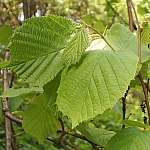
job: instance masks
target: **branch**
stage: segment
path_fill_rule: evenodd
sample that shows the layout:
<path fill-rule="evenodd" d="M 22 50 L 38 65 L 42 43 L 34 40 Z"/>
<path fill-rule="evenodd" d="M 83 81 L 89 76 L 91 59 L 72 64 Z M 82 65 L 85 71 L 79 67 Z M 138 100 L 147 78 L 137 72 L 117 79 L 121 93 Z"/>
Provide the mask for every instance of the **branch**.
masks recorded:
<path fill-rule="evenodd" d="M 98 145 L 89 140 L 84 136 L 80 134 L 76 133 L 75 133 L 64 131 L 66 136 L 67 133 L 67 135 L 71 135 L 72 136 L 80 139 L 86 141 L 92 145 L 93 148 L 94 146 L 96 150 L 96 147 L 104 148 L 103 147 L 102 145 Z M 63 131 L 59 130 L 58 129 L 58 133 L 61 133 Z"/>
<path fill-rule="evenodd" d="M 125 94 L 124 93 L 124 97 L 122 97 L 122 106 L 123 116 L 123 120 L 127 119 L 126 118 L 126 98 L 130 89 L 129 85 L 128 88 Z M 123 124 L 122 128 L 125 128 L 125 124 Z"/>
<path fill-rule="evenodd" d="M 4 115 L 5 129 L 6 146 L 6 150 L 13 150 L 12 143 L 12 130 L 11 121 L 10 119 L 6 117 L 6 111 L 9 111 L 8 98 L 9 97 L 3 97 L 2 102 L 2 107 Z M 8 74 L 7 70 L 3 70 L 3 92 L 6 92 L 7 91 L 9 87 Z M 10 55 L 9 51 L 6 50 L 5 54 L 5 58 L 3 58 L 7 61 L 9 59 Z"/>
<path fill-rule="evenodd" d="M 139 63 L 141 63 L 141 35 L 142 29 L 141 29 L 139 21 L 137 15 L 134 5 L 132 0 L 130 0 L 131 6 L 132 6 L 135 17 L 138 29 L 137 27 L 137 33 L 138 47 L 138 51 Z"/>
<path fill-rule="evenodd" d="M 104 36 L 104 35 L 99 32 L 94 28 L 91 26 L 87 24 L 82 20 L 81 22 L 89 28 L 91 29 L 101 37 L 112 50 L 114 51 L 116 50 L 112 47 Z"/>
<path fill-rule="evenodd" d="M 134 21 L 132 13 L 132 9 L 130 0 L 126 0 L 126 1 L 128 12 L 129 27 L 130 31 L 133 32 L 134 31 L 134 27 L 133 24 L 134 26 Z"/>
<path fill-rule="evenodd" d="M 123 24 L 124 23 L 127 25 L 126 19 L 125 21 L 124 18 L 121 16 L 120 15 L 115 9 L 115 7 L 114 9 L 110 1 L 106 0 L 105 0 L 110 9 L 112 10 L 116 17 L 117 15 L 118 17 L 122 22 L 123 20 Z"/>
<path fill-rule="evenodd" d="M 8 111 L 5 112 L 6 117 L 10 119 L 12 121 L 18 124 L 22 124 L 22 119 L 15 116 L 11 113 Z"/>
<path fill-rule="evenodd" d="M 49 137 L 46 138 L 46 139 L 52 142 L 58 146 L 63 148 L 65 150 L 70 150 L 67 146 L 59 142 L 59 140 Z"/>
<path fill-rule="evenodd" d="M 148 89 L 143 80 L 143 75 L 142 77 L 141 71 L 138 76 L 138 77 L 140 81 L 142 86 L 145 99 L 146 109 L 147 107 L 148 118 L 148 122 L 150 126 L 150 107 L 148 97 Z"/>

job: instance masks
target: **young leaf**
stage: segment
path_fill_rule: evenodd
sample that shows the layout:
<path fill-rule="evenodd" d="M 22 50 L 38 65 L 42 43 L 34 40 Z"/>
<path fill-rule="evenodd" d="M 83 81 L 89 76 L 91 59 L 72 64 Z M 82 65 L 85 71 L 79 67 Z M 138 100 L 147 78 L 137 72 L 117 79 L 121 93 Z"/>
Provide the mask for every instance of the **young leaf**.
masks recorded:
<path fill-rule="evenodd" d="M 105 149 L 108 150 L 139 150 L 137 149 L 142 150 L 149 150 L 150 146 L 150 141 L 149 143 L 150 135 L 150 131 L 141 131 L 140 129 L 136 128 L 127 128 L 122 130 L 113 137 L 112 138 L 108 143 L 108 144 Z"/>
<path fill-rule="evenodd" d="M 107 109 L 113 106 L 117 100 L 123 96 L 130 82 L 134 77 L 138 61 L 137 57 L 132 52 L 126 51 L 120 51 L 116 52 L 104 50 L 98 51 L 90 51 L 86 53 L 83 60 L 80 64 L 75 66 L 71 68 L 66 72 L 63 73 L 58 92 L 57 102 L 58 108 L 61 111 L 70 118 L 72 119 L 72 123 L 73 127 L 77 126 L 81 122 L 95 117 L 96 115 L 100 114 Z"/>

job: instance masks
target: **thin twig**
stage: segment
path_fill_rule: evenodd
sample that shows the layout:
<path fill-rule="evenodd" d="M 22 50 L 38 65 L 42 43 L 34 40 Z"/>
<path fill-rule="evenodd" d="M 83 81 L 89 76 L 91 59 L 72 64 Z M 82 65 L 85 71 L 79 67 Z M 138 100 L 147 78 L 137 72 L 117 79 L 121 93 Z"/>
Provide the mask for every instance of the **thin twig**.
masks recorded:
<path fill-rule="evenodd" d="M 87 24 L 83 21 L 80 21 L 89 28 L 91 29 L 101 37 L 112 50 L 114 51 L 116 50 L 112 47 L 104 36 L 104 35 L 99 32 L 94 28 L 91 26 Z"/>
<path fill-rule="evenodd" d="M 145 99 L 145 104 L 147 109 L 148 117 L 148 122 L 150 126 L 150 107 L 148 97 L 149 87 L 145 85 L 147 84 L 144 83 L 143 77 L 141 73 L 140 71 L 138 77 L 140 81 L 142 86 Z M 134 5 L 132 0 L 130 0 L 131 5 L 133 9 L 137 25 L 138 29 L 138 34 L 137 38 L 138 42 L 138 51 L 139 63 L 141 63 L 141 33 L 142 29 L 141 29 L 139 21 L 137 15 Z"/>
<path fill-rule="evenodd" d="M 141 34 L 142 30 L 140 26 L 140 25 L 136 11 L 132 0 L 130 0 L 131 6 L 132 6 L 135 17 L 137 25 L 137 37 L 138 47 L 138 51 L 139 63 L 141 63 Z"/>
<path fill-rule="evenodd" d="M 65 131 L 64 130 L 65 134 L 70 135 L 72 136 L 80 139 L 86 141 L 92 145 L 92 146 L 95 145 L 97 147 L 103 148 L 103 146 L 102 145 L 98 145 L 89 140 L 84 136 L 80 134 L 76 133 L 74 133 Z M 63 131 L 59 130 L 58 129 L 58 133 L 61 133 Z"/>
<path fill-rule="evenodd" d="M 130 0 L 126 0 L 126 1 L 128 12 L 129 28 L 132 33 L 134 31 L 134 27 L 133 26 L 134 22 L 132 13 L 132 9 Z"/>
<path fill-rule="evenodd" d="M 4 115 L 5 125 L 5 130 L 6 146 L 6 150 L 13 150 L 12 143 L 12 130 L 11 121 L 8 117 L 7 119 L 6 112 L 10 111 L 9 110 L 8 99 L 8 97 L 3 97 L 2 102 L 2 107 Z M 3 70 L 3 92 L 6 92 L 7 91 L 9 87 L 8 74 L 7 70 Z M 5 60 L 6 62 L 9 58 L 9 51 L 6 50 L 5 55 Z"/>
<path fill-rule="evenodd" d="M 65 145 L 59 142 L 60 141 L 51 137 L 50 137 L 45 138 L 49 141 L 53 142 L 54 143 L 58 146 L 63 148 L 65 150 L 72 150 L 66 146 L 68 145 Z"/>
<path fill-rule="evenodd" d="M 64 124 L 61 118 L 59 118 L 59 120 L 61 127 L 61 131 L 62 131 L 60 136 L 59 139 L 61 144 L 63 144 L 64 140 L 65 132 Z"/>
<path fill-rule="evenodd" d="M 117 15 L 118 17 L 123 23 L 127 25 L 127 23 L 125 19 L 118 13 L 112 5 L 110 1 L 106 0 L 105 0 L 110 9 L 112 10 L 116 17 Z"/>
<path fill-rule="evenodd" d="M 68 145 L 68 146 L 72 148 L 70 149 L 79 150 L 79 148 L 75 145 L 71 143 L 65 139 L 64 142 L 64 144 Z"/>
<path fill-rule="evenodd" d="M 6 116 L 6 117 L 10 119 L 12 121 L 18 124 L 22 124 L 22 119 L 15 116 L 11 113 L 8 111 L 7 110 L 5 114 Z"/>
<path fill-rule="evenodd" d="M 135 17 L 138 28 L 140 28 L 140 25 L 137 15 L 135 8 L 135 7 L 132 0 L 130 0 L 131 6 L 132 6 Z"/>
<path fill-rule="evenodd" d="M 124 93 L 124 97 L 122 97 L 122 108 L 123 116 L 123 120 L 127 119 L 126 118 L 126 98 L 130 89 L 130 86 L 128 86 L 128 88 L 125 94 Z M 123 123 L 122 128 L 125 128 L 125 124 L 124 125 Z"/>
<path fill-rule="evenodd" d="M 138 77 L 140 81 L 142 86 L 145 99 L 146 109 L 147 107 L 148 118 L 148 122 L 150 126 L 150 107 L 148 97 L 148 90 L 143 80 L 143 75 L 142 77 L 141 71 L 138 76 Z"/>

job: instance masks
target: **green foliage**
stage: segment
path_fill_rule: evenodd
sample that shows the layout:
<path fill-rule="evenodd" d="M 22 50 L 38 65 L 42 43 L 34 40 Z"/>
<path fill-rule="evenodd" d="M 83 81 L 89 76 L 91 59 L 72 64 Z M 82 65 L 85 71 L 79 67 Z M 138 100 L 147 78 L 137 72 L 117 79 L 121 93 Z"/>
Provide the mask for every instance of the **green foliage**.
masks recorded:
<path fill-rule="evenodd" d="M 148 128 L 148 125 L 146 125 L 138 121 L 128 120 L 123 120 L 123 124 L 127 127 L 135 127 Z"/>
<path fill-rule="evenodd" d="M 83 30 L 85 29 L 80 29 L 76 31 L 75 36 L 74 34 L 72 38 L 71 36 L 71 39 L 69 43 L 65 48 L 62 56 L 62 61 L 63 59 L 64 64 L 66 64 L 66 66 L 70 66 L 72 64 L 76 64 L 80 59 L 83 54 L 88 46 L 89 46 L 88 37 L 87 33 Z"/>
<path fill-rule="evenodd" d="M 98 145 L 105 146 L 109 140 L 110 140 L 113 135 L 114 137 L 115 132 L 106 130 L 106 129 L 101 128 L 97 128 L 92 125 L 94 124 L 88 124 L 82 123 L 84 124 L 81 124 L 78 128 L 79 131 L 89 140 Z"/>
<path fill-rule="evenodd" d="M 102 146 L 107 150 L 135 150 L 139 148 L 143 150 L 150 148 L 149 141 L 149 126 L 144 122 L 142 117 L 148 117 L 144 110 L 138 110 L 140 114 L 129 114 L 135 111 L 133 107 L 140 109 L 140 105 L 145 97 L 138 98 L 138 104 L 131 102 L 136 98 L 133 97 L 133 91 L 129 92 L 126 101 L 126 119 L 122 121 L 122 108 L 121 99 L 124 95 L 131 81 L 138 85 L 136 77 L 140 70 L 146 81 L 150 76 L 150 50 L 148 49 L 150 41 L 149 30 L 149 26 L 143 26 L 142 37 L 142 63 L 138 64 L 137 49 L 137 38 L 135 34 L 130 32 L 124 25 L 113 23 L 120 21 L 127 25 L 127 19 L 121 16 L 126 14 L 120 0 L 98 0 L 93 2 L 92 0 L 84 0 L 80 2 L 76 0 L 66 1 L 61 1 L 53 0 L 48 4 L 47 0 L 43 1 L 30 1 L 38 8 L 37 15 L 44 15 L 50 6 L 50 14 L 55 13 L 64 15 L 68 15 L 70 19 L 59 16 L 52 15 L 43 17 L 35 17 L 25 20 L 23 24 L 18 21 L 21 26 L 16 29 L 10 41 L 9 46 L 11 53 L 11 60 L 5 61 L 0 63 L 0 68 L 8 68 L 18 75 L 13 81 L 16 84 L 6 92 L 0 94 L 5 97 L 9 97 L 9 101 L 10 111 L 15 115 L 23 118 L 23 126 L 16 128 L 16 123 L 12 126 L 16 135 L 18 149 L 55 149 L 73 149 L 90 150 L 93 148 L 98 149 Z M 114 48 L 113 52 L 103 39 L 98 39 L 90 43 L 89 39 L 97 38 L 96 34 L 89 35 L 95 31 L 82 24 L 74 22 L 72 18 L 77 21 L 80 17 L 88 24 L 104 35 L 109 44 Z M 11 34 L 10 30 L 1 26 L 0 33 L 6 33 L 5 36 L 0 37 L 0 47 L 2 49 L 6 48 Z M 4 149 L 3 147 L 4 139 L 0 140 L 0 149 Z M 0 136 L 4 137 L 4 132 L 1 132 L 1 125 L 0 127 Z M 26 133 L 20 137 L 20 130 Z M 0 15 L 0 22 L 5 18 Z M 1 113 L 0 122 L 4 120 Z M 144 9 L 145 4 L 143 2 L 141 8 Z M 120 130 L 124 124 L 126 129 Z M 10 70 L 7 78 L 11 77 Z M 127 127 L 139 127 L 142 129 L 132 128 Z M 20 1 L 14 1 L 18 3 L 20 9 Z M 18 11 L 12 15 L 20 14 Z M 107 29 L 106 34 L 102 32 Z M 129 87 L 136 89 L 133 85 Z M 50 141 L 45 141 L 49 137 Z M 11 5 L 12 1 L 6 6 Z M 1 44 L 6 44 L 2 47 Z M 2 6 L 0 1 L 0 7 Z M 2 110 L 1 104 L 0 110 Z"/>
<path fill-rule="evenodd" d="M 57 121 L 55 117 L 48 106 L 49 105 L 49 101 L 42 95 L 39 95 L 34 101 L 28 108 L 24 113 L 23 118 L 23 127 L 26 132 L 30 134 L 34 137 L 38 139 L 39 142 L 43 142 L 44 138 L 48 137 L 50 135 L 55 135 L 57 130 L 58 125 Z"/>
<path fill-rule="evenodd" d="M 150 131 L 143 131 L 137 128 L 128 128 L 124 129 L 119 132 L 111 139 L 106 147 L 106 150 L 135 150 L 141 149 L 142 150 L 148 150 L 150 146 L 149 137 L 150 139 Z"/>
<path fill-rule="evenodd" d="M 31 134 L 33 136 L 38 139 L 39 142 L 43 142 L 43 140 L 49 136 L 53 136 L 56 135 L 58 126 L 58 122 L 56 114 L 54 111 L 55 111 L 55 102 L 57 95 L 56 90 L 57 92 L 58 85 L 59 87 L 60 76 L 59 76 L 56 78 L 51 82 L 44 86 L 44 93 L 39 95 L 40 96 L 35 97 L 33 103 L 29 105 L 27 109 L 24 113 L 23 118 L 23 127 L 27 133 Z"/>
<path fill-rule="evenodd" d="M 58 93 L 57 101 L 58 109 L 63 112 L 63 114 L 68 116 L 72 121 L 72 126 L 75 127 L 80 123 L 86 120 L 93 118 L 97 115 L 101 113 L 114 105 L 116 100 L 117 100 L 123 96 L 130 82 L 134 77 L 138 61 L 137 57 L 131 52 L 127 51 L 121 51 L 115 52 L 107 50 L 99 50 L 95 51 L 90 51 L 85 54 L 84 59 L 80 64 L 69 69 L 67 72 L 65 70 L 63 73 Z"/>
<path fill-rule="evenodd" d="M 2 97 L 3 96 L 8 97 L 16 97 L 21 95 L 25 95 L 26 94 L 35 92 L 40 93 L 44 92 L 43 91 L 43 89 L 42 88 L 32 87 L 30 88 L 17 88 L 19 89 L 10 88 L 7 92 L 3 93 Z"/>
<path fill-rule="evenodd" d="M 110 28 L 112 29 L 108 30 L 107 35 L 106 34 L 107 39 L 110 44 L 115 50 L 132 51 L 137 55 L 138 54 L 137 51 L 137 40 L 136 36 L 127 29 L 128 28 L 120 24 L 115 24 Z M 141 59 L 142 63 L 150 59 L 150 51 L 147 46 L 146 47 L 143 43 L 141 50 L 142 48 L 142 54 Z"/>
<path fill-rule="evenodd" d="M 9 40 L 13 32 L 12 28 L 10 26 L 4 25 L 2 26 L 0 26 L 0 36 L 1 34 L 0 39 L 0 45 L 4 45 L 7 46 L 9 42 Z"/>
<path fill-rule="evenodd" d="M 143 23 L 143 27 L 141 35 L 141 40 L 147 47 L 149 45 L 150 47 L 150 24 L 148 22 L 144 22 L 146 23 Z"/>
<path fill-rule="evenodd" d="M 82 26 L 62 17 L 56 16 L 47 16 L 49 17 L 32 18 L 26 21 L 22 26 L 17 29 L 12 37 L 9 48 L 11 49 L 11 61 L 10 66 L 12 66 L 13 71 L 15 71 L 19 77 L 32 85 L 37 86 L 42 86 L 51 80 L 61 71 L 65 64 L 69 65 L 78 62 L 81 56 L 87 47 L 88 45 L 88 38 Z"/>

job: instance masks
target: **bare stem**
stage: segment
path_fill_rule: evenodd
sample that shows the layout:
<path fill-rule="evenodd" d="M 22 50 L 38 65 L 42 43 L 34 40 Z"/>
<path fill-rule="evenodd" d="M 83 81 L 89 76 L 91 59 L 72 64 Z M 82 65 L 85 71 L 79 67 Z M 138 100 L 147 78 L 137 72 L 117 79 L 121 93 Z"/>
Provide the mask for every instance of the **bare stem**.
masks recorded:
<path fill-rule="evenodd" d="M 135 17 L 137 25 L 137 39 L 138 45 L 138 49 L 137 52 L 138 50 L 139 63 L 141 63 L 141 33 L 142 29 L 141 29 L 140 25 L 136 11 L 132 0 L 130 0 L 131 6 L 132 6 Z"/>
<path fill-rule="evenodd" d="M 142 86 L 145 99 L 146 109 L 147 107 L 148 118 L 148 122 L 150 126 L 150 107 L 148 97 L 148 89 L 146 85 L 143 80 L 143 75 L 142 77 L 141 71 L 138 76 L 138 77 L 140 81 Z"/>
<path fill-rule="evenodd" d="M 126 1 L 128 12 L 129 28 L 132 33 L 134 31 L 134 27 L 133 26 L 134 22 L 132 13 L 132 9 L 130 0 L 126 0 Z"/>
<path fill-rule="evenodd" d="M 121 119 L 125 120 L 126 118 L 126 98 L 130 89 L 129 85 L 128 88 L 125 94 L 124 93 L 124 97 L 122 97 L 122 106 L 123 118 Z M 125 125 L 123 124 L 122 128 L 125 128 Z"/>
<path fill-rule="evenodd" d="M 6 116 L 6 112 L 10 111 L 9 110 L 8 99 L 8 97 L 3 97 L 2 101 L 2 105 L 4 116 L 5 126 L 5 130 L 6 146 L 6 150 L 13 150 L 12 143 L 12 131 L 11 120 Z M 9 87 L 9 83 L 8 78 L 7 70 L 3 70 L 3 91 L 5 92 L 7 91 Z M 9 51 L 6 51 L 5 56 L 5 60 L 8 60 L 9 56 Z"/>
<path fill-rule="evenodd" d="M 91 29 L 101 37 L 112 50 L 114 51 L 116 50 L 112 47 L 104 36 L 104 35 L 99 32 L 94 28 L 91 26 L 87 24 L 83 21 L 81 22 L 87 26 L 87 27 Z"/>

